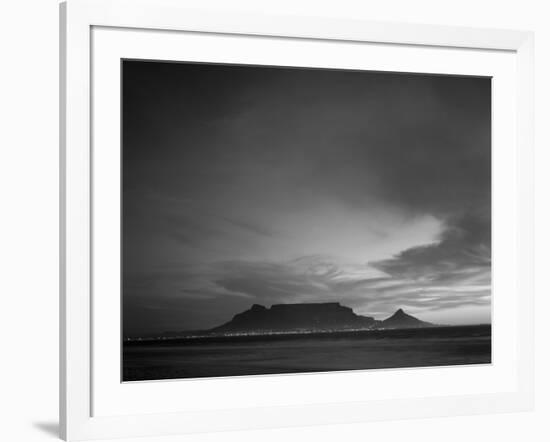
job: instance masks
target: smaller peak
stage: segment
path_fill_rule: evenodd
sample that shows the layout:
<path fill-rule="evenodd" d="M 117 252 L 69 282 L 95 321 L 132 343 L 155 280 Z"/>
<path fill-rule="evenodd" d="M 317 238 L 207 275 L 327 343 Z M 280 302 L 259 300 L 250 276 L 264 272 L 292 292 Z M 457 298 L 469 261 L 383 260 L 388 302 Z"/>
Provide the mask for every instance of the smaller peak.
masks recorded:
<path fill-rule="evenodd" d="M 405 317 L 410 316 L 401 308 L 397 309 L 399 310 L 394 311 L 396 312 L 391 316 L 398 317 Z"/>
<path fill-rule="evenodd" d="M 253 304 L 250 309 L 251 310 L 255 311 L 262 310 L 266 310 L 266 307 L 262 306 L 264 305 L 257 304 Z"/>

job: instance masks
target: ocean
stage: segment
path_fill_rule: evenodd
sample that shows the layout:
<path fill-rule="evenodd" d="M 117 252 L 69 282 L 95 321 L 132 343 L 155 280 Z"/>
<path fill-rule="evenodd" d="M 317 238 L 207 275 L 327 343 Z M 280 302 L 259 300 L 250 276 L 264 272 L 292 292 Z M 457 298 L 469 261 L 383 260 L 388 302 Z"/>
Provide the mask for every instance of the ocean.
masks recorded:
<path fill-rule="evenodd" d="M 256 336 L 226 336 L 183 339 L 124 342 L 122 356 L 123 360 L 122 381 L 133 381 L 276 374 L 416 367 L 426 367 L 491 363 L 491 325 L 476 325 L 404 329 Z"/>

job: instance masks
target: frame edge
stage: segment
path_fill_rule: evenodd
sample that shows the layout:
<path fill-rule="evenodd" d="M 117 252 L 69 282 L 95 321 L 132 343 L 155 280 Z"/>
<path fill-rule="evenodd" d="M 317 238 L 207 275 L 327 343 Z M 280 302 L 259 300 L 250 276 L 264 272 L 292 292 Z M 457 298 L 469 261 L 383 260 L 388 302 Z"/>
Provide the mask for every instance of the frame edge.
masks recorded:
<path fill-rule="evenodd" d="M 71 193 L 70 186 L 75 179 L 85 180 L 89 196 L 89 174 L 79 175 L 82 169 L 74 170 L 75 166 L 82 166 L 89 154 L 89 131 L 79 132 L 84 124 L 81 117 L 90 117 L 89 112 L 79 107 L 74 115 L 75 94 L 89 97 L 90 84 L 89 69 L 90 54 L 89 31 L 92 25 L 180 30 L 195 20 L 196 24 L 190 27 L 200 32 L 284 36 L 299 38 L 318 38 L 322 34 L 330 35 L 326 39 L 348 41 L 376 41 L 376 35 L 397 31 L 393 39 L 384 38 L 382 43 L 506 50 L 517 51 L 518 87 L 517 145 L 523 151 L 518 157 L 518 184 L 521 240 L 517 243 L 521 258 L 519 290 L 525 294 L 518 313 L 520 321 L 520 365 L 518 375 L 519 392 L 512 393 L 518 401 L 513 411 L 502 404 L 494 412 L 528 411 L 534 408 L 534 278 L 533 273 L 534 167 L 534 74 L 533 63 L 534 34 L 528 31 L 503 31 L 427 25 L 367 23 L 356 20 L 338 20 L 343 23 L 354 23 L 353 27 L 344 34 L 331 30 L 325 31 L 322 25 L 331 20 L 302 17 L 289 17 L 292 23 L 280 32 L 275 32 L 272 24 L 264 34 L 259 32 L 267 17 L 246 29 L 227 30 L 234 14 L 218 22 L 204 20 L 209 14 L 193 11 L 186 23 L 160 26 L 158 13 L 148 20 L 149 26 L 134 26 L 146 17 L 148 11 L 157 7 L 185 9 L 170 0 L 162 0 L 155 5 L 145 0 L 136 0 L 134 9 L 146 5 L 143 15 L 122 19 L 119 15 L 129 3 L 122 0 L 113 2 L 81 0 L 68 0 L 59 4 L 60 58 L 59 132 L 60 136 L 59 174 L 60 184 L 60 298 L 59 302 L 60 324 L 60 394 L 59 398 L 60 436 L 66 440 L 78 440 L 94 437 L 105 437 L 105 428 L 90 413 L 90 355 L 91 349 L 89 337 L 90 313 L 85 307 L 75 305 L 74 298 L 85 299 L 89 308 L 89 269 L 87 276 L 80 265 L 89 263 L 89 242 L 79 252 L 87 251 L 88 255 L 74 262 L 75 248 L 73 239 L 77 237 L 77 246 L 82 246 L 82 231 L 90 232 L 90 224 L 74 229 L 75 221 L 89 218 L 89 212 L 74 218 L 74 203 L 83 196 Z M 88 277 L 88 289 L 81 292 L 74 290 L 69 270 L 73 271 L 77 267 L 83 282 Z M 301 20 L 307 20 L 306 32 L 299 31 L 297 27 Z M 463 44 L 459 44 L 461 32 L 472 32 Z M 78 69 L 70 68 L 80 61 L 85 62 Z M 370 35 L 370 39 L 359 39 L 358 35 Z M 77 121 L 77 129 L 71 129 L 73 120 Z M 89 76 L 85 79 L 80 76 L 84 71 Z M 85 138 L 88 151 L 83 152 Z M 80 341 L 84 336 L 88 336 L 86 343 Z M 288 17 L 279 16 L 274 18 L 283 20 Z M 366 24 L 374 28 L 365 31 Z M 484 411 L 475 409 L 473 415 Z M 443 36 L 438 39 L 436 35 L 441 32 Z M 112 432 L 120 436 L 121 430 Z"/>

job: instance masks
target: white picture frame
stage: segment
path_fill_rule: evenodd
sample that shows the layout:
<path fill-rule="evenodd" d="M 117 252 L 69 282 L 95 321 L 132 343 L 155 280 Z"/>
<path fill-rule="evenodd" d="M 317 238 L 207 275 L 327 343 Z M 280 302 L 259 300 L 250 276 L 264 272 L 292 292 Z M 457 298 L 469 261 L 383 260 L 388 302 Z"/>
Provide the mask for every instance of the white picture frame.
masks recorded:
<path fill-rule="evenodd" d="M 356 422 L 374 420 L 529 410 L 533 405 L 533 178 L 533 36 L 531 32 L 477 29 L 305 17 L 250 14 L 225 11 L 214 12 L 186 9 L 178 0 L 69 0 L 60 6 L 61 26 L 61 160 L 60 391 L 60 425 L 62 438 L 68 440 L 161 435 L 183 433 Z M 312 402 L 296 396 L 290 405 L 262 403 L 258 406 L 225 406 L 220 409 L 187 407 L 184 411 L 169 404 L 169 390 L 182 382 L 166 383 L 156 399 L 165 395 L 167 405 L 160 411 L 138 412 L 134 409 L 96 412 L 98 399 L 93 394 L 103 381 L 96 371 L 94 344 L 94 320 L 101 321 L 102 310 L 94 306 L 93 253 L 93 236 L 102 234 L 93 228 L 92 197 L 98 183 L 92 169 L 93 122 L 92 57 L 94 49 L 93 29 L 126 29 L 137 33 L 152 30 L 182 32 L 219 36 L 282 38 L 290 41 L 322 41 L 340 44 L 375 44 L 383 47 L 402 46 L 420 49 L 465 50 L 505 52 L 513 57 L 515 96 L 508 98 L 514 103 L 515 129 L 509 166 L 514 169 L 515 178 L 508 183 L 513 193 L 511 208 L 514 222 L 510 227 L 514 233 L 505 251 L 514 257 L 515 284 L 498 296 L 510 296 L 512 300 L 513 331 L 516 357 L 508 363 L 512 378 L 506 388 L 426 397 L 412 391 L 407 397 L 371 399 L 365 394 L 352 398 Z M 365 373 L 349 374 L 358 382 Z M 265 377 L 254 380 L 255 384 L 269 382 Z M 505 171 L 494 170 L 492 172 L 505 177 Z"/>

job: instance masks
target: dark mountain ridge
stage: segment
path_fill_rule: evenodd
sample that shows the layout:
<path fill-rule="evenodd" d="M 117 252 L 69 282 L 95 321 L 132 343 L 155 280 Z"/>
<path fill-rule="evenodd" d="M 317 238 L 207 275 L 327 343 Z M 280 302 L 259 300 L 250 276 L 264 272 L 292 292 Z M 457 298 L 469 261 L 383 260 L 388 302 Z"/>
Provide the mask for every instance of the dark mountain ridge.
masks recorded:
<path fill-rule="evenodd" d="M 351 308 L 344 306 L 337 302 L 325 303 L 276 304 L 268 308 L 255 303 L 250 309 L 235 315 L 229 322 L 208 331 L 215 334 L 240 333 L 295 332 L 314 331 L 334 331 L 376 329 L 385 328 L 413 328 L 434 326 L 432 323 L 425 322 L 405 313 L 402 309 L 397 310 L 395 314 L 383 321 L 376 320 L 372 317 L 357 315 Z"/>
<path fill-rule="evenodd" d="M 372 327 L 375 322 L 374 318 L 356 315 L 351 308 L 345 307 L 335 302 L 332 303 L 275 304 L 270 309 L 256 303 L 248 310 L 234 316 L 232 320 L 210 331 L 215 332 L 239 332 L 252 331 L 257 332 L 264 331 L 321 330 L 367 328 Z"/>

